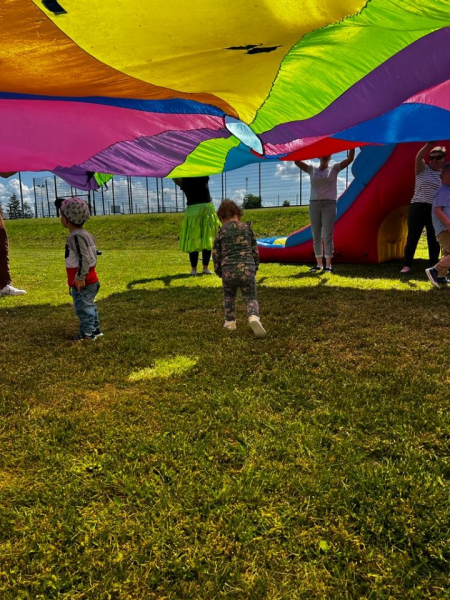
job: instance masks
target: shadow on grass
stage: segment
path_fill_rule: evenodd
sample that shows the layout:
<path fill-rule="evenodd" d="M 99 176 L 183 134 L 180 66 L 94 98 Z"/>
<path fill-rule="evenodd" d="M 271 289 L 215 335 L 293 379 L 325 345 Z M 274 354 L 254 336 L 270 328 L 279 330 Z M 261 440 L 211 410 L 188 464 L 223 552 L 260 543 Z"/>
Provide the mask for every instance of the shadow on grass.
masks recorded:
<path fill-rule="evenodd" d="M 127 285 L 127 290 L 132 290 L 136 286 L 143 285 L 151 283 L 160 281 L 164 283 L 165 287 L 169 287 L 173 281 L 180 280 L 189 280 L 193 278 L 193 276 L 187 273 L 188 274 L 184 274 L 170 275 L 160 277 L 152 278 L 145 278 L 143 279 L 130 281 Z"/>

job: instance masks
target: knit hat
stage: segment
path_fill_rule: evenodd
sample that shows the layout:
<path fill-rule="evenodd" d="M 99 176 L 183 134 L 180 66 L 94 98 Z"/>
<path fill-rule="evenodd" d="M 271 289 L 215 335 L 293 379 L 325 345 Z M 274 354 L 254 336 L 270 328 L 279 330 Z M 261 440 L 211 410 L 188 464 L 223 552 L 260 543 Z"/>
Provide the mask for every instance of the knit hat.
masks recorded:
<path fill-rule="evenodd" d="M 62 213 L 69 221 L 75 225 L 82 225 L 90 218 L 90 214 L 88 206 L 86 202 L 80 198 L 76 197 L 72 197 L 62 202 L 60 209 Z"/>

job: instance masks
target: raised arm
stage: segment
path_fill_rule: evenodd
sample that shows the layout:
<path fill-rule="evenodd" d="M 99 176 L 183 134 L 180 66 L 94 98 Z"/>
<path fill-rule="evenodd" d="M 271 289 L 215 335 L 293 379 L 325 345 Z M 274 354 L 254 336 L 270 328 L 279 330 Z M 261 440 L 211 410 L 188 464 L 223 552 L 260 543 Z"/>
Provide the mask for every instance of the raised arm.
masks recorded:
<path fill-rule="evenodd" d="M 348 157 L 339 163 L 340 170 L 342 170 L 349 166 L 354 160 L 355 156 L 355 149 L 353 148 L 349 150 L 349 152 Z"/>
<path fill-rule="evenodd" d="M 415 161 L 415 173 L 416 175 L 422 171 L 426 167 L 425 161 L 425 157 L 435 144 L 435 142 L 429 142 L 424 146 L 422 147 L 416 156 Z"/>
<path fill-rule="evenodd" d="M 301 169 L 303 171 L 307 173 L 309 173 L 309 169 L 310 165 L 309 164 L 302 161 L 295 161 L 295 165 Z"/>

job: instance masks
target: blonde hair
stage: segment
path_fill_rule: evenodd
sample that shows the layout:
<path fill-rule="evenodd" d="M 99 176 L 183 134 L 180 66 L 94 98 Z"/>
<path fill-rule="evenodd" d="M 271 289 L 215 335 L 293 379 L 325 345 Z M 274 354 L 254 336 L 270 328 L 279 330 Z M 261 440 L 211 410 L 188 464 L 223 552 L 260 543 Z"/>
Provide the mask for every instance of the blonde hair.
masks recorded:
<path fill-rule="evenodd" d="M 435 146 L 429 153 L 430 156 L 433 152 L 438 152 L 444 154 L 445 156 L 446 152 L 446 147 L 444 146 Z"/>

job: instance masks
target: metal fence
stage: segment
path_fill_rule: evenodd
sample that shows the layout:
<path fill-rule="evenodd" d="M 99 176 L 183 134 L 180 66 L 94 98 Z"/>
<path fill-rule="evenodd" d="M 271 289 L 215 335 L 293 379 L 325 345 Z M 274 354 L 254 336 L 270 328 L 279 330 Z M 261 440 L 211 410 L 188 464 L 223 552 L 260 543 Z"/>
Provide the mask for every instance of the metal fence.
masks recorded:
<path fill-rule="evenodd" d="M 33 179 L 34 201 L 33 211 L 36 217 L 56 217 L 56 209 L 53 201 L 58 197 L 82 196 L 89 202 L 93 215 L 181 212 L 185 210 L 186 200 L 182 191 L 171 179 L 142 177 L 114 176 L 107 185 L 94 192 L 81 192 L 54 175 L 49 177 L 37 177 Z M 216 206 L 226 197 L 241 203 L 246 193 L 261 197 L 263 207 L 307 205 L 309 201 L 310 182 L 308 177 L 291 162 L 271 162 L 254 164 L 237 170 L 210 176 L 210 189 L 213 200 Z M 352 179 L 351 171 L 347 169 L 339 175 L 338 188 L 340 194 L 347 187 Z M 343 153 L 334 157 L 336 161 L 342 160 L 347 155 Z"/>

